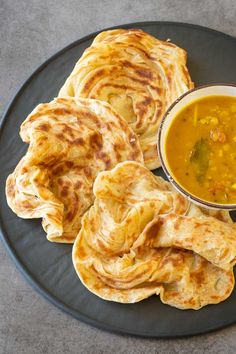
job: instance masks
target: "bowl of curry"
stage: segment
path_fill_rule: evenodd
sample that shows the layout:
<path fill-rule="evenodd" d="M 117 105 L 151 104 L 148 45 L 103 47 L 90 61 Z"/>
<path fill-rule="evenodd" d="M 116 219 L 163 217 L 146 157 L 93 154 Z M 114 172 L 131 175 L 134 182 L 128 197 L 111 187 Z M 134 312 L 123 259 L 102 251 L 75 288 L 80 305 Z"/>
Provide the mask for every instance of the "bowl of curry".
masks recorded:
<path fill-rule="evenodd" d="M 168 178 L 177 190 L 186 196 L 192 201 L 204 207 L 220 209 L 236 210 L 236 85 L 222 84 L 215 84 L 199 87 L 187 92 L 171 105 L 163 118 L 158 131 L 158 152 L 161 162 L 162 167 Z"/>

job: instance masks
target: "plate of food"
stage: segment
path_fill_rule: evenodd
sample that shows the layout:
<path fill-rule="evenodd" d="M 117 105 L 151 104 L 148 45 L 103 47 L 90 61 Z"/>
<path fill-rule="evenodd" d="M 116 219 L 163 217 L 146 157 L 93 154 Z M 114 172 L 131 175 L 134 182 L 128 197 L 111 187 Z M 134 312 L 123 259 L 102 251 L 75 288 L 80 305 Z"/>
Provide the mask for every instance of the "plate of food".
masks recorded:
<path fill-rule="evenodd" d="M 161 338 L 179 337 L 204 333 L 236 323 L 236 297 L 233 268 L 236 261 L 236 232 L 234 212 L 236 208 L 235 152 L 236 136 L 236 73 L 235 69 L 236 39 L 228 35 L 196 25 L 170 22 L 146 22 L 118 26 L 84 37 L 60 51 L 40 66 L 22 86 L 10 104 L 2 120 L 0 134 L 0 201 L 0 223 L 3 242 L 19 268 L 34 288 L 60 309 L 80 320 L 100 328 L 119 333 Z"/>

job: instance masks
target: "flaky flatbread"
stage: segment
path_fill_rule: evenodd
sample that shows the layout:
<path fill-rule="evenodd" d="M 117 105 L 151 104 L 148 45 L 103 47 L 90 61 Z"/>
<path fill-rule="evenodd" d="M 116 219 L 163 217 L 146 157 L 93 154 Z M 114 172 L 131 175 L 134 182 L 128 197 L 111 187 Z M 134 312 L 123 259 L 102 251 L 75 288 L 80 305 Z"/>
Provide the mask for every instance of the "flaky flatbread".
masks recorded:
<path fill-rule="evenodd" d="M 186 65 L 186 52 L 171 42 L 159 40 L 139 29 L 118 29 L 100 33 L 94 40 L 91 47 L 87 48 L 58 94 L 62 97 L 67 96 L 93 98 L 109 102 L 118 113 L 123 116 L 139 137 L 146 166 L 150 169 L 154 169 L 160 166 L 157 154 L 156 141 L 157 131 L 161 118 L 171 104 L 186 91 L 193 87 Z"/>
<path fill-rule="evenodd" d="M 103 299 L 125 303 L 133 303 L 158 293 L 162 302 L 181 309 L 198 309 L 205 305 L 219 303 L 229 296 L 234 286 L 233 266 L 235 262 L 236 248 L 236 230 L 234 226 L 228 219 L 228 212 L 210 213 L 190 203 L 161 178 L 155 176 L 143 166 L 134 162 L 124 162 L 119 164 L 111 171 L 100 173 L 94 182 L 94 193 L 96 198 L 94 204 L 84 216 L 82 222 L 82 227 L 73 247 L 73 263 L 77 273 L 83 283 L 89 290 Z"/>
<path fill-rule="evenodd" d="M 94 199 L 92 191 L 93 182 L 99 172 L 114 167 L 118 162 L 126 160 L 135 160 L 143 163 L 143 158 L 137 137 L 129 127 L 124 119 L 117 115 L 110 105 L 96 100 L 67 98 L 67 99 L 58 98 L 49 103 L 41 104 L 35 108 L 21 126 L 20 134 L 23 141 L 29 144 L 28 151 L 19 163 L 13 173 L 8 177 L 6 185 L 6 193 L 8 204 L 17 215 L 23 218 L 43 218 L 42 225 L 50 241 L 73 243 L 80 229 L 81 223 L 81 218 L 86 210 L 90 207 Z"/>

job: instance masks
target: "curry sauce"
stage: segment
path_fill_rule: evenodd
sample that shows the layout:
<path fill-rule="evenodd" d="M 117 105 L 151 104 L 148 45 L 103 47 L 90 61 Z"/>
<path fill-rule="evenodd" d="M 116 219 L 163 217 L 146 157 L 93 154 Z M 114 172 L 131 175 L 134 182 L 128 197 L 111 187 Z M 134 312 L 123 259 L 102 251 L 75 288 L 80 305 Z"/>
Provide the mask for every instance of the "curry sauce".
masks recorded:
<path fill-rule="evenodd" d="M 166 155 L 169 166 L 177 182 L 186 190 L 197 197 L 210 202 L 225 204 L 236 203 L 236 97 L 222 96 L 209 96 L 195 101 L 184 108 L 179 112 L 170 125 L 166 138 Z"/>

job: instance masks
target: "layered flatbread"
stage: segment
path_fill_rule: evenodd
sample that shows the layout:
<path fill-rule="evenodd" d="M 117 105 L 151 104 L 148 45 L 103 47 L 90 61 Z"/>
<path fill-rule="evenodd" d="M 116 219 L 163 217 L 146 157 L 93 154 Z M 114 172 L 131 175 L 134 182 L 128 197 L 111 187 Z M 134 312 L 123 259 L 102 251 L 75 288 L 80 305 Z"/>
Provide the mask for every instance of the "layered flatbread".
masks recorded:
<path fill-rule="evenodd" d="M 75 97 L 95 98 L 110 103 L 120 115 L 124 117 L 130 126 L 138 134 L 146 165 L 150 170 L 161 166 L 157 154 L 157 132 L 160 121 L 169 106 L 181 95 L 193 87 L 186 65 L 186 53 L 183 49 L 168 41 L 162 41 L 138 29 L 118 29 L 102 32 L 96 37 L 90 47 L 86 49 L 84 53 L 75 66 L 72 72 L 59 92 L 59 96 L 64 97 L 68 96 Z"/>
<path fill-rule="evenodd" d="M 84 285 L 93 293 L 106 300 L 128 303 L 134 303 L 155 294 L 159 295 L 162 302 L 181 309 L 198 309 L 208 304 L 215 304 L 227 298 L 233 290 L 234 285 L 233 266 L 236 260 L 236 229 L 230 220 L 227 212 L 209 212 L 188 202 L 186 198 L 174 191 L 171 186 L 160 177 L 155 177 L 146 167 L 134 162 L 124 162 L 117 165 L 112 171 L 100 173 L 94 182 L 94 193 L 96 198 L 94 204 L 84 216 L 82 222 L 82 227 L 73 247 L 73 262 L 77 273 Z"/>
<path fill-rule="evenodd" d="M 88 99 L 56 98 L 52 102 L 38 105 L 21 126 L 20 135 L 23 141 L 29 144 L 28 151 L 19 163 L 13 173 L 8 177 L 6 185 L 6 193 L 8 204 L 17 215 L 23 218 L 43 218 L 42 225 L 50 241 L 73 243 L 81 227 L 81 218 L 86 210 L 90 207 L 94 199 L 92 191 L 93 182 L 99 172 L 114 167 L 118 162 L 126 160 L 135 160 L 143 163 L 143 155 L 137 138 L 124 119 L 119 116 L 108 103 Z"/>

